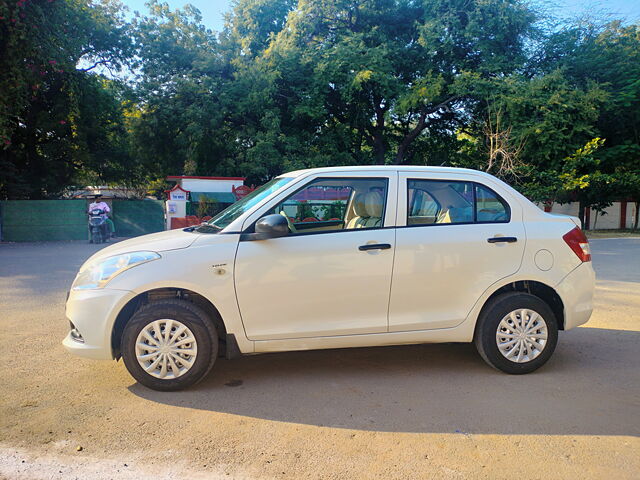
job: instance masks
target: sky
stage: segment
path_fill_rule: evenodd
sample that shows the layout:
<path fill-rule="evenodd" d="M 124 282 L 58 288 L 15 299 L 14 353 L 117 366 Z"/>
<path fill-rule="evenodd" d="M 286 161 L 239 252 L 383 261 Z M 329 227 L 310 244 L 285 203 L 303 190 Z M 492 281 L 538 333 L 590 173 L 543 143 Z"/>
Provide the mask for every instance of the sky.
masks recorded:
<path fill-rule="evenodd" d="M 221 31 L 224 24 L 224 20 L 223 16 L 227 11 L 231 9 L 232 0 L 160 0 L 165 3 L 168 3 L 171 9 L 180 8 L 186 4 L 190 4 L 196 7 L 201 13 L 203 17 L 203 24 L 212 30 Z M 144 14 L 149 12 L 145 5 L 147 0 L 120 0 L 133 11 L 138 11 Z"/>
<path fill-rule="evenodd" d="M 632 22 L 640 20 L 640 0 L 561 0 L 557 1 L 543 0 L 535 0 L 534 3 L 542 3 L 548 6 L 554 5 L 553 9 L 557 15 L 564 17 L 571 17 L 598 11 L 604 11 L 612 13 L 617 18 L 623 17 Z M 224 23 L 223 15 L 231 8 L 232 0 L 163 0 L 172 8 L 180 8 L 189 2 L 201 11 L 204 25 L 213 30 L 220 31 Z M 146 0 L 122 0 L 132 11 L 138 10 L 145 15 L 148 11 L 144 4 Z"/>

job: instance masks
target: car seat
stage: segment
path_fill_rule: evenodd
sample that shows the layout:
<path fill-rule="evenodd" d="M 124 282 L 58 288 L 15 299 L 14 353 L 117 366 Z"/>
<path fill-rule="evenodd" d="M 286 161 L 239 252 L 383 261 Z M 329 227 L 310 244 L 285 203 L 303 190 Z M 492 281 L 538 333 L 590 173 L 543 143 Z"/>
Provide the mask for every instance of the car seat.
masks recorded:
<path fill-rule="evenodd" d="M 345 228 L 348 229 L 363 228 L 369 216 L 366 206 L 365 201 L 365 193 L 359 193 L 354 197 L 353 204 L 353 209 L 355 216 L 349 220 Z"/>
<path fill-rule="evenodd" d="M 369 192 L 367 193 L 360 193 L 355 196 L 353 204 L 353 208 L 355 215 L 347 224 L 346 229 L 367 228 L 378 227 L 381 225 L 383 206 L 383 198 L 381 194 L 377 192 Z"/>
<path fill-rule="evenodd" d="M 365 227 L 369 228 L 376 227 L 380 227 L 382 222 L 383 208 L 383 196 L 378 192 L 374 191 L 366 194 L 365 197 L 365 204 L 369 217 L 365 223 Z"/>

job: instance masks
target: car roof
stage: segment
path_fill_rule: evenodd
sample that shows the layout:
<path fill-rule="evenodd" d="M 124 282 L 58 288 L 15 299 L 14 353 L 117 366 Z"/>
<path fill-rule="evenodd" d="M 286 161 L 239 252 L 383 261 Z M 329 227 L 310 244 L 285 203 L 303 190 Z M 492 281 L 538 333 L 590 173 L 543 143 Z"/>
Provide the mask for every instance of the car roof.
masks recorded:
<path fill-rule="evenodd" d="M 391 172 L 392 171 L 403 172 L 401 171 L 414 172 L 419 171 L 429 173 L 470 173 L 474 174 L 489 175 L 485 172 L 471 169 L 452 167 L 431 166 L 409 165 L 383 165 L 366 165 L 362 166 L 343 166 L 315 168 L 292 171 L 281 175 L 283 177 L 296 177 L 311 173 L 323 173 L 369 171 Z"/>

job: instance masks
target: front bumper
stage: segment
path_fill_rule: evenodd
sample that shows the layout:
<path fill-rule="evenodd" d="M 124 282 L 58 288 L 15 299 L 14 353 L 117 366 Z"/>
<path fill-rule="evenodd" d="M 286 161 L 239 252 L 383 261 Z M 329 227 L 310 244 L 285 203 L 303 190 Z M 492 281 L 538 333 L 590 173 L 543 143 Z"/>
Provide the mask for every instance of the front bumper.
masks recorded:
<path fill-rule="evenodd" d="M 595 288 L 595 274 L 591 262 L 585 262 L 580 265 L 571 272 L 556 286 L 556 290 L 560 296 L 564 305 L 565 321 L 564 329 L 567 330 L 586 323 L 589 319 L 593 310 L 593 296 Z"/>
<path fill-rule="evenodd" d="M 127 302 L 136 295 L 132 291 L 118 290 L 104 288 L 92 290 L 71 290 L 66 305 L 66 316 L 82 336 L 83 342 L 74 339 L 70 331 L 62 342 L 66 350 L 73 354 L 88 358 L 102 360 L 110 360 L 114 358 L 111 343 L 111 336 L 114 324 L 118 314 Z"/>

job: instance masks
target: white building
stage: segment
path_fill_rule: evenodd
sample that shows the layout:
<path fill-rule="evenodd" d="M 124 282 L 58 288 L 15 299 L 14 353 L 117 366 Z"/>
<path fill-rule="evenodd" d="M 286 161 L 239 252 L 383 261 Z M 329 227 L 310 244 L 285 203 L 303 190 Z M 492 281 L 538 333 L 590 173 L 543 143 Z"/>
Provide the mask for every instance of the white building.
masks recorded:
<path fill-rule="evenodd" d="M 172 228 L 172 218 L 176 218 L 175 223 L 186 216 L 187 208 L 187 202 L 197 202 L 203 197 L 216 202 L 221 205 L 229 205 L 235 202 L 237 199 L 234 191 L 244 185 L 245 177 L 216 177 L 194 176 L 168 176 L 166 180 L 176 182 L 172 189 L 167 191 L 166 214 L 167 229 Z"/>

